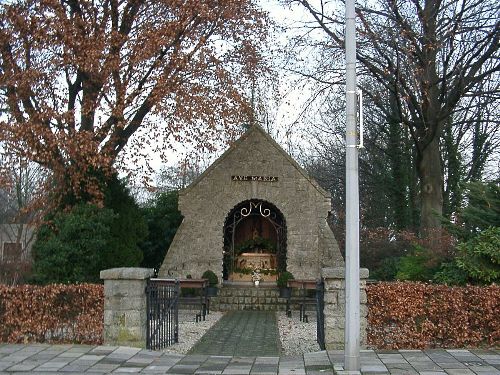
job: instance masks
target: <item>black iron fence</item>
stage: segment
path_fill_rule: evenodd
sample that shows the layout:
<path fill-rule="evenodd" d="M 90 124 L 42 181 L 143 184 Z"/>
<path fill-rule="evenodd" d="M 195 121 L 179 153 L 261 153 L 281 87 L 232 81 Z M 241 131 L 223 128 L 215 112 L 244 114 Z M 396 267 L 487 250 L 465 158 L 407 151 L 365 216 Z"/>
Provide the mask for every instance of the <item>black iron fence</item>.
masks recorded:
<path fill-rule="evenodd" d="M 325 330 L 324 325 L 325 327 L 324 318 L 324 280 L 318 280 L 316 287 L 316 302 L 317 324 L 317 341 L 319 345 L 321 350 L 325 350 Z"/>
<path fill-rule="evenodd" d="M 180 292 L 179 281 L 171 282 L 174 280 L 158 279 L 149 279 L 146 288 L 147 316 L 146 343 L 147 349 L 154 350 L 159 350 L 178 342 L 179 329 L 178 320 L 178 301 Z"/>

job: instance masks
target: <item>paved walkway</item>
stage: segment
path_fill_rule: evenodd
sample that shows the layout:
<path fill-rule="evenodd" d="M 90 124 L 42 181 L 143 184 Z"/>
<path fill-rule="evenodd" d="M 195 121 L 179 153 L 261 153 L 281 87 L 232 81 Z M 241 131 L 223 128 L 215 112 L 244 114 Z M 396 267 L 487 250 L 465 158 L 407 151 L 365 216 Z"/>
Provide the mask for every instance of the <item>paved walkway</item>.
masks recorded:
<path fill-rule="evenodd" d="M 53 373 L 80 374 L 131 373 L 156 374 L 224 374 L 241 375 L 254 374 L 265 375 L 269 374 L 298 375 L 342 374 L 343 353 L 339 351 L 318 352 L 293 357 L 277 356 L 241 357 L 198 355 L 176 355 L 124 347 L 65 345 L 14 345 L 0 344 L 0 374 L 49 374 Z M 438 374 L 461 375 L 500 375 L 500 350 L 426 350 L 374 351 L 362 351 L 361 366 L 362 374 L 398 374 L 402 375 L 411 374 L 431 375 Z"/>
<path fill-rule="evenodd" d="M 234 356 L 247 356 L 251 357 L 264 356 L 278 356 L 280 352 L 279 335 L 275 312 L 267 311 L 232 311 L 225 314 L 213 327 L 209 329 L 196 345 L 191 349 L 190 354 L 200 354 Z"/>

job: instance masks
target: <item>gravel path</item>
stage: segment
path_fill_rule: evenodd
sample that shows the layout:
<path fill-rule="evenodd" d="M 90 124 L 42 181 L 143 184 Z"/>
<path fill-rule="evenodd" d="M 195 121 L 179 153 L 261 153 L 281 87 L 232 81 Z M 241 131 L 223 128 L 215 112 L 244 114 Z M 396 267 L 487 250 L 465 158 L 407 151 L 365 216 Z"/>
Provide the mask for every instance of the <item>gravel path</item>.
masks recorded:
<path fill-rule="evenodd" d="M 280 336 L 281 346 L 281 355 L 300 355 L 304 353 L 315 352 L 320 350 L 316 340 L 316 322 L 314 314 L 309 314 L 309 323 L 300 322 L 298 312 L 294 312 L 292 318 L 288 318 L 284 312 L 277 312 L 277 322 Z M 163 352 L 185 354 L 195 345 L 208 329 L 212 327 L 225 313 L 212 311 L 209 315 L 206 316 L 206 320 L 196 323 L 194 317 L 194 312 L 181 310 L 179 312 L 179 343 L 166 348 Z"/>

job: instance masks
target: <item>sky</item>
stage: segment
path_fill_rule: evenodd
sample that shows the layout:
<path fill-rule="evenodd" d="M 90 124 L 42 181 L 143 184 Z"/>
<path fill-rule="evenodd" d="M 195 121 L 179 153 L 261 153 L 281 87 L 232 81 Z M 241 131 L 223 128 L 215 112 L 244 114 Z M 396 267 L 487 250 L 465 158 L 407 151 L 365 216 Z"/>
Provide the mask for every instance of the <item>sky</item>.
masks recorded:
<path fill-rule="evenodd" d="M 270 124 L 264 127 L 283 148 L 293 156 L 297 157 L 294 153 L 301 149 L 300 145 L 302 137 L 300 121 L 297 121 L 302 107 L 307 96 L 307 89 L 293 85 L 293 77 L 285 76 L 285 72 L 281 69 L 282 65 L 278 63 L 279 87 L 279 100 L 269 100 L 266 104 L 269 111 Z M 130 182 L 136 189 L 140 190 L 143 183 L 143 177 L 149 178 L 154 186 L 157 175 L 161 169 L 167 167 L 175 167 L 187 159 L 192 160 L 193 145 L 184 145 L 169 139 L 173 148 L 166 153 L 167 160 L 163 160 L 159 157 L 158 153 L 151 149 L 146 152 L 150 160 L 149 164 L 150 168 L 145 165 L 140 167 L 141 171 L 133 176 Z M 259 0 L 260 6 L 269 13 L 271 19 L 279 25 L 291 26 L 304 19 L 305 15 L 302 9 L 297 6 L 291 8 L 282 6 L 275 0 Z M 230 146 L 224 144 L 218 146 L 218 151 L 214 153 L 197 154 L 198 162 L 202 170 L 206 168 Z M 273 48 L 283 48 L 289 40 L 290 32 L 286 33 L 277 31 L 272 36 Z M 127 164 L 126 155 L 122 163 Z M 267 82 L 262 82 L 261 86 L 265 86 Z M 263 87 L 264 92 L 268 89 Z"/>

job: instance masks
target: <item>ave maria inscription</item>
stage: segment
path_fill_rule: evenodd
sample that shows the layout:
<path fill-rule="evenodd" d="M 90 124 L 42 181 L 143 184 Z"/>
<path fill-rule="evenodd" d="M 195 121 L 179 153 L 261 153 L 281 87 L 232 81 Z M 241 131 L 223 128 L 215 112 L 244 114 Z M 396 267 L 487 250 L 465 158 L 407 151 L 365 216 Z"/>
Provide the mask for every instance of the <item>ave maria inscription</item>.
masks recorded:
<path fill-rule="evenodd" d="M 232 181 L 253 181 L 270 182 L 274 182 L 278 181 L 278 177 L 274 176 L 246 176 L 234 175 L 230 177 Z"/>

